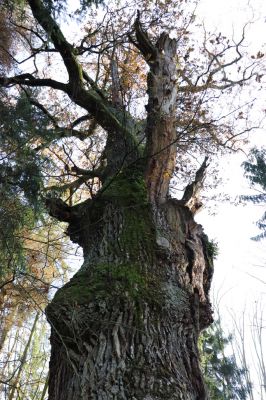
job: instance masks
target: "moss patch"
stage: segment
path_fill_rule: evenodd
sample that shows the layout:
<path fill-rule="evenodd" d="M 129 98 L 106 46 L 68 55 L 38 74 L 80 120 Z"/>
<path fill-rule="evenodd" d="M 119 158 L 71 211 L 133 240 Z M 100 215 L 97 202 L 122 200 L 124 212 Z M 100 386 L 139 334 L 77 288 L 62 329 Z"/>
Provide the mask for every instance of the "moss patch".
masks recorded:
<path fill-rule="evenodd" d="M 103 191 L 102 198 L 112 202 L 116 208 L 122 212 L 123 216 L 123 228 L 119 238 L 121 247 L 127 255 L 127 259 L 134 261 L 139 260 L 142 253 L 145 254 L 146 261 L 152 262 L 156 240 L 155 229 L 153 225 L 150 207 L 148 200 L 146 185 L 142 174 L 137 167 L 134 170 L 130 169 L 126 169 L 112 179 L 106 186 Z"/>
<path fill-rule="evenodd" d="M 98 197 L 92 202 L 89 209 L 80 222 L 81 227 L 85 220 L 87 228 L 83 232 L 84 242 L 92 240 L 94 244 L 96 239 L 102 240 L 104 244 L 104 252 L 108 253 L 108 258 L 116 261 L 106 263 L 101 261 L 106 257 L 91 263 L 87 260 L 88 265 L 80 270 L 64 287 L 57 292 L 52 303 L 54 308 L 66 305 L 86 305 L 99 304 L 103 300 L 109 307 L 125 302 L 134 302 L 136 309 L 143 310 L 143 303 L 147 303 L 152 307 L 162 307 L 165 296 L 165 290 L 162 286 L 162 279 L 155 265 L 156 234 L 151 211 L 147 195 L 147 191 L 143 175 L 137 167 L 133 169 L 126 169 L 106 182 Z M 104 211 L 111 204 L 111 213 Z"/>
<path fill-rule="evenodd" d="M 61 289 L 59 289 L 54 298 L 53 303 L 58 304 L 70 303 L 76 305 L 88 304 L 93 301 L 103 300 L 117 303 L 118 300 L 126 300 L 130 299 L 135 301 L 141 299 L 148 302 L 158 301 L 160 290 L 160 282 L 149 274 L 143 274 L 140 265 L 129 263 L 116 265 L 106 264 L 100 264 L 91 267 L 91 271 L 80 271 Z"/>
<path fill-rule="evenodd" d="M 131 169 L 127 168 L 111 178 L 105 182 L 102 192 L 101 196 L 112 200 L 116 200 L 121 205 L 125 206 L 145 204 L 147 205 L 148 201 L 147 194 L 147 190 L 143 175 L 137 166 L 135 166 L 134 169 L 130 168 Z"/>

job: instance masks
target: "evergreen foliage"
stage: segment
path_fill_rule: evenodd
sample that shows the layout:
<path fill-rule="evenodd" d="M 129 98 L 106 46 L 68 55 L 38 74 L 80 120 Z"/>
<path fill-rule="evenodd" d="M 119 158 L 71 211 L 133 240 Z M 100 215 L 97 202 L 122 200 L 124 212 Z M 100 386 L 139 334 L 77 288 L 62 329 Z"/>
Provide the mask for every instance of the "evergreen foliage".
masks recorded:
<path fill-rule="evenodd" d="M 243 163 L 243 166 L 245 171 L 245 175 L 250 182 L 252 188 L 254 188 L 258 193 L 254 195 L 248 195 L 240 196 L 243 200 L 251 202 L 255 204 L 266 204 L 266 149 L 264 148 L 260 149 L 254 148 L 250 151 L 249 160 Z M 251 239 L 258 241 L 266 237 L 266 211 L 264 213 L 259 221 L 257 221 L 257 225 L 262 232 Z"/>
<path fill-rule="evenodd" d="M 23 94 L 13 106 L 2 99 L 0 103 L 1 124 L 0 125 L 0 191 L 1 196 L 0 219 L 0 225 L 5 228 L 0 230 L 0 256 L 1 264 L 0 273 L 2 277 L 7 273 L 24 270 L 25 266 L 25 258 L 23 254 L 23 240 L 20 234 L 32 228 L 35 222 L 42 214 L 43 208 L 40 196 L 43 183 L 41 168 L 49 162 L 35 150 L 36 146 L 36 142 L 44 130 L 46 125 L 44 119 L 39 116 L 31 106 Z"/>
<path fill-rule="evenodd" d="M 215 260 L 218 257 L 219 253 L 219 247 L 217 241 L 213 240 L 209 240 L 207 243 L 207 250 L 210 256 L 211 257 Z"/>
<path fill-rule="evenodd" d="M 207 387 L 209 391 L 210 399 L 215 400 L 243 400 L 247 399 L 251 390 L 251 384 L 245 380 L 245 370 L 240 368 L 237 364 L 234 354 L 229 354 L 228 347 L 232 340 L 232 336 L 226 336 L 223 332 L 220 319 L 218 319 L 206 330 L 202 334 L 200 338 L 199 345 L 201 356 L 201 364 Z"/>

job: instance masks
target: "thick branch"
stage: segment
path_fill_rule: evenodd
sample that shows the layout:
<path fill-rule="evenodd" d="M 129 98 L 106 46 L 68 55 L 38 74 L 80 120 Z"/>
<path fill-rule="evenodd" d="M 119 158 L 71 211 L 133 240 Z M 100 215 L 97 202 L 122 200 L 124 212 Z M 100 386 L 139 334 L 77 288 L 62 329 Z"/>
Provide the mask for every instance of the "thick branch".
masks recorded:
<path fill-rule="evenodd" d="M 134 26 L 137 41 L 136 43 L 130 35 L 129 37 L 130 39 L 133 44 L 138 48 L 145 58 L 147 62 L 151 61 L 155 59 L 157 54 L 157 50 L 155 46 L 152 43 L 148 35 L 143 29 L 140 20 L 140 13 L 141 12 L 137 11 L 137 17 Z"/>
<path fill-rule="evenodd" d="M 69 75 L 69 83 L 67 84 L 56 81 L 52 79 L 43 79 L 37 78 L 32 74 L 22 74 L 11 77 L 0 77 L 0 85 L 6 86 L 19 85 L 26 85 L 30 87 L 47 86 L 55 89 L 64 91 L 69 97 L 75 103 L 86 110 L 94 117 L 96 123 L 104 128 L 111 137 L 107 144 L 107 161 L 111 167 L 110 171 L 116 172 L 125 165 L 133 162 L 140 156 L 139 151 L 134 135 L 136 129 L 135 122 L 131 115 L 124 110 L 118 109 L 107 99 L 97 85 L 87 74 L 82 68 L 76 58 L 74 49 L 66 40 L 59 27 L 43 4 L 42 0 L 29 0 L 29 4 L 35 17 L 53 43 L 56 50 L 60 53 Z M 92 90 L 87 90 L 82 80 L 88 81 L 91 86 Z M 64 128 L 64 134 L 67 132 Z"/>
<path fill-rule="evenodd" d="M 55 89 L 63 91 L 78 105 L 86 110 L 94 117 L 96 122 L 106 130 L 110 134 L 114 134 L 114 139 L 117 143 L 120 139 L 121 147 L 120 160 L 118 163 L 120 169 L 122 166 L 121 161 L 131 163 L 139 157 L 139 151 L 133 136 L 135 127 L 135 122 L 129 113 L 125 118 L 125 111 L 116 110 L 115 107 L 95 90 L 86 90 L 85 88 L 81 87 L 74 91 L 70 85 L 59 82 L 52 79 L 44 79 L 36 78 L 31 74 L 27 73 L 11 77 L 0 77 L 0 85 L 7 87 L 15 85 L 25 85 L 31 87 L 42 87 L 46 86 Z M 75 136 L 80 137 L 82 141 L 84 137 L 81 132 L 65 128 L 57 128 L 61 131 L 62 137 L 67 136 Z M 113 154 L 110 153 L 110 160 L 114 159 Z M 93 129 L 89 131 L 93 134 Z M 116 148 L 113 146 L 114 152 Z"/>
<path fill-rule="evenodd" d="M 91 177 L 88 176 L 84 177 L 83 175 L 82 177 L 80 177 L 74 181 L 67 183 L 64 185 L 59 186 L 55 185 L 47 187 L 45 189 L 47 192 L 55 190 L 59 190 L 61 192 L 65 192 L 68 190 L 76 190 Z"/>
<path fill-rule="evenodd" d="M 100 167 L 96 169 L 92 170 L 89 170 L 81 168 L 75 165 L 75 166 L 71 168 L 71 171 L 77 174 L 78 175 L 80 175 L 87 179 L 95 178 L 96 177 L 100 178 L 103 176 L 104 168 Z"/>
<path fill-rule="evenodd" d="M 49 10 L 46 8 L 41 0 L 28 0 L 30 6 L 34 17 L 35 17 L 53 43 L 56 50 L 60 53 L 69 75 L 69 84 L 61 83 L 52 79 L 42 79 L 36 78 L 31 74 L 22 74 L 7 78 L 5 77 L 0 77 L 0 85 L 9 86 L 17 84 L 24 85 L 31 87 L 45 86 L 64 91 L 75 103 L 88 111 L 95 118 L 96 122 L 104 128 L 108 132 L 116 132 L 124 136 L 127 142 L 132 134 L 132 129 L 134 126 L 134 122 L 131 116 L 127 114 L 127 124 L 125 124 L 125 116 L 118 112 L 112 104 L 107 100 L 102 92 L 95 82 L 88 75 L 82 68 L 77 60 L 73 46 L 67 41 L 58 25 L 51 16 Z M 84 79 L 91 85 L 92 90 L 85 90 L 83 83 Z"/>
<path fill-rule="evenodd" d="M 96 169 L 92 170 L 87 170 L 74 165 L 71 169 L 66 165 L 67 169 L 70 175 L 80 176 L 77 179 L 62 186 L 58 186 L 54 185 L 46 188 L 46 191 L 50 192 L 54 190 L 60 190 L 60 192 L 65 192 L 69 190 L 71 192 L 76 191 L 82 184 L 87 183 L 88 180 L 95 178 L 102 179 L 104 172 L 104 167 L 100 167 Z M 64 202 L 60 199 L 56 198 L 51 199 L 47 198 L 46 201 L 46 206 L 49 210 L 49 214 L 54 217 L 61 221 L 69 222 L 71 217 L 70 213 L 71 213 L 70 207 Z"/>
<path fill-rule="evenodd" d="M 58 25 L 51 16 L 49 11 L 45 8 L 41 0 L 27 0 L 31 8 L 33 15 L 51 39 L 55 47 L 55 49 L 59 51 L 63 60 L 69 75 L 69 82 L 74 83 L 79 86 L 82 85 L 82 74 L 80 65 L 77 61 L 76 57 L 73 53 L 73 47 L 68 43 Z"/>
<path fill-rule="evenodd" d="M 62 138 L 75 137 L 81 140 L 82 141 L 86 139 L 86 138 L 90 136 L 90 134 L 87 130 L 85 131 L 81 131 L 71 128 L 62 127 L 58 127 L 53 130 L 50 130 L 50 131 L 54 133 L 54 139 L 58 138 Z M 48 129 L 47 133 L 49 132 L 49 130 Z"/>
<path fill-rule="evenodd" d="M 56 198 L 47 198 L 46 201 L 46 206 L 48 210 L 50 215 L 60 221 L 65 222 L 70 222 L 71 218 L 71 207 L 66 204 L 63 200 Z"/>
<path fill-rule="evenodd" d="M 24 73 L 26 74 L 22 74 L 11 77 L 0 77 L 0 85 L 4 86 L 5 87 L 9 87 L 17 84 L 22 85 L 26 85 L 30 87 L 49 87 L 66 92 L 68 91 L 68 85 L 65 84 L 52 79 L 46 78 L 48 79 L 35 78 L 32 74 L 28 73 Z"/>

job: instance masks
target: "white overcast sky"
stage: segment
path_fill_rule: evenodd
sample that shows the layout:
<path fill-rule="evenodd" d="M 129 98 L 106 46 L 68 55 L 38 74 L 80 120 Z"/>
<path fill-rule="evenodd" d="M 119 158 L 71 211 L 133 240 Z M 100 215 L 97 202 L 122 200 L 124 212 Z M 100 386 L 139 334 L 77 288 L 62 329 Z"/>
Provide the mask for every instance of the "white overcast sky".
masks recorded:
<path fill-rule="evenodd" d="M 207 234 L 218 242 L 219 248 L 219 255 L 215 265 L 215 270 L 212 288 L 212 296 L 219 301 L 223 322 L 229 330 L 233 328 L 230 312 L 234 313 L 237 319 L 244 311 L 246 318 L 246 329 L 250 328 L 249 314 L 251 315 L 254 310 L 255 302 L 261 302 L 264 309 L 266 304 L 266 240 L 259 242 L 250 241 L 250 237 L 259 233 L 255 223 L 262 215 L 265 210 L 265 206 L 257 205 L 235 206 L 223 203 L 217 206 L 216 215 L 212 216 L 205 210 L 196 218 L 204 227 Z M 254 22 L 248 26 L 247 35 L 248 51 L 251 55 L 260 51 L 266 53 L 265 45 L 266 39 L 266 0 L 202 0 L 196 12 L 199 19 L 203 21 L 207 30 L 220 32 L 230 37 L 234 35 L 236 39 L 239 38 L 243 25 L 250 21 Z M 224 174 L 225 183 L 219 190 L 227 193 L 233 197 L 240 194 L 249 193 L 248 183 L 243 176 L 243 170 L 240 165 L 245 159 L 245 154 L 240 154 L 226 157 L 221 160 L 221 164 Z M 266 123 L 264 129 L 250 134 L 250 146 L 266 146 Z M 259 98 L 258 107 L 266 107 L 266 89 L 258 93 Z M 266 336 L 265 325 L 266 312 L 264 312 L 264 354 L 266 354 Z M 255 400 L 262 399 L 258 394 Z"/>
<path fill-rule="evenodd" d="M 249 239 L 259 231 L 254 222 L 263 214 L 265 206 L 248 205 L 235 207 L 230 204 L 221 204 L 215 216 L 209 216 L 206 210 L 200 213 L 198 219 L 204 226 L 208 235 L 218 241 L 220 249 L 220 255 L 216 263 L 216 270 L 214 284 L 216 288 L 223 285 L 226 292 L 231 285 L 230 299 L 238 295 L 233 293 L 238 291 L 242 295 L 236 299 L 237 307 L 241 307 L 241 303 L 248 301 L 253 289 L 256 296 L 260 294 L 265 295 L 266 285 L 265 241 L 257 243 Z M 247 37 L 251 55 L 254 51 L 265 50 L 266 30 L 266 0 L 254 0 L 249 1 L 242 0 L 202 0 L 196 12 L 199 19 L 203 21 L 207 29 L 214 30 L 224 33 L 228 36 L 239 35 L 244 24 L 249 21 L 254 21 L 248 30 Z M 221 161 L 225 183 L 222 189 L 233 197 L 240 194 L 248 193 L 248 183 L 243 176 L 243 170 L 240 165 L 245 159 L 243 152 L 236 155 L 224 157 Z M 250 146 L 266 146 L 266 123 L 263 129 L 250 134 Z M 265 107 L 266 99 L 266 87 L 264 91 L 259 92 L 260 100 L 257 107 Z M 264 286 L 257 280 L 251 278 L 247 273 L 255 275 L 265 282 Z M 264 269 L 256 269 L 258 264 L 265 265 Z M 247 294 L 246 287 L 250 288 Z M 227 301 L 232 305 L 231 300 Z"/>

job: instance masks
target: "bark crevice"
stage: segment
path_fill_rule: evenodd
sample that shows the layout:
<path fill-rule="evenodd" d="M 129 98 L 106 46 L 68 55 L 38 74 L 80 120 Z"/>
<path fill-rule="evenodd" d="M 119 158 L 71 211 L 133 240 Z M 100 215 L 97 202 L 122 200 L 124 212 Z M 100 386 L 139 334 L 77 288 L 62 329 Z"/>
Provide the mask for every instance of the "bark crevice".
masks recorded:
<path fill-rule="evenodd" d="M 210 259 L 202 248 L 202 243 L 207 240 L 201 226 L 197 225 L 189 208 L 172 199 L 159 206 L 150 204 L 143 178 L 134 175 L 134 179 L 122 174 L 118 180 L 112 182 L 97 202 L 94 210 L 93 200 L 86 207 L 86 219 L 79 219 L 80 227 L 87 235 L 82 238 L 85 251 L 85 261 L 80 271 L 58 292 L 47 309 L 47 315 L 52 327 L 52 346 L 49 400 L 82 399 L 173 399 L 206 399 L 207 396 L 198 363 L 197 342 L 199 331 L 211 322 L 211 310 L 208 295 L 209 286 L 206 282 L 211 279 L 211 268 Z M 59 385 L 62 393 L 56 392 Z"/>

